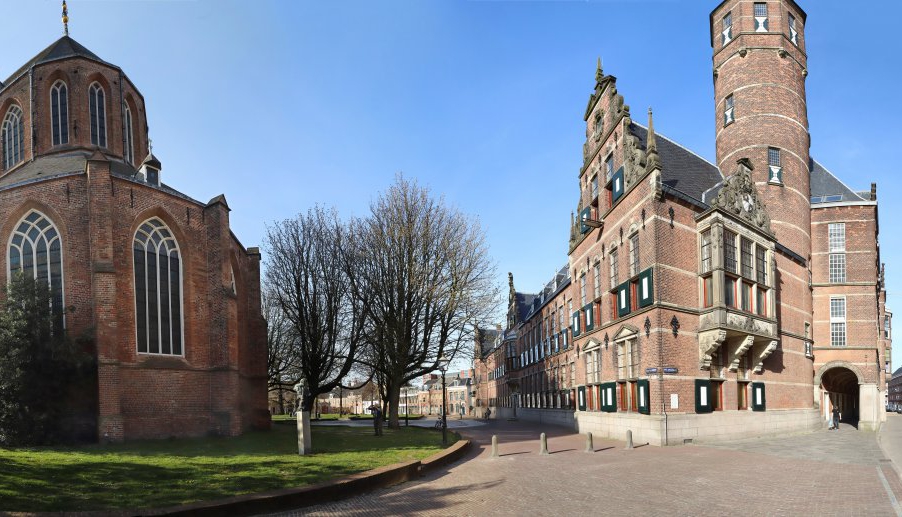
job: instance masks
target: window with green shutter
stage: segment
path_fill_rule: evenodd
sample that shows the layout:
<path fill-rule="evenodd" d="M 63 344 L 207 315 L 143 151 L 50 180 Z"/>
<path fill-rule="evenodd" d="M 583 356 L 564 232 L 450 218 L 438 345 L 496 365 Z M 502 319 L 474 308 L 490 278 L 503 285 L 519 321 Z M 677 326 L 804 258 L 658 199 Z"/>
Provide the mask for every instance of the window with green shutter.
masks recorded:
<path fill-rule="evenodd" d="M 625 282 L 617 287 L 617 313 L 618 317 L 625 316 L 631 312 L 629 282 Z"/>
<path fill-rule="evenodd" d="M 760 382 L 753 382 L 751 385 L 751 405 L 753 411 L 765 411 L 766 409 L 765 384 Z"/>
<path fill-rule="evenodd" d="M 572 315 L 572 331 L 574 337 L 580 335 L 581 331 L 580 330 L 580 311 L 575 311 Z"/>
<path fill-rule="evenodd" d="M 577 391 L 578 393 L 578 407 L 581 412 L 586 410 L 586 386 L 579 386 Z"/>
<path fill-rule="evenodd" d="M 637 381 L 637 406 L 639 412 L 646 415 L 650 414 L 650 395 L 649 388 L 650 384 L 648 379 L 641 379 Z"/>
<path fill-rule="evenodd" d="M 594 320 L 593 305 L 594 304 L 590 303 L 583 307 L 583 311 L 585 315 L 586 326 L 585 330 L 588 332 L 594 329 Z"/>
<path fill-rule="evenodd" d="M 617 384 L 616 382 L 612 382 L 608 383 L 600 384 L 601 396 L 601 410 L 604 412 L 616 412 L 617 410 L 616 396 Z"/>
<path fill-rule="evenodd" d="M 711 384 L 710 380 L 704 379 L 696 379 L 695 384 L 695 404 L 697 413 L 709 413 L 713 411 L 712 394 Z"/>
<path fill-rule="evenodd" d="M 612 202 L 616 202 L 624 193 L 624 173 L 623 166 L 613 174 L 611 181 Z"/>
<path fill-rule="evenodd" d="M 652 271 L 653 267 L 648 269 L 640 273 L 637 280 L 637 298 L 639 307 L 645 307 L 649 305 L 653 302 L 653 294 Z"/>

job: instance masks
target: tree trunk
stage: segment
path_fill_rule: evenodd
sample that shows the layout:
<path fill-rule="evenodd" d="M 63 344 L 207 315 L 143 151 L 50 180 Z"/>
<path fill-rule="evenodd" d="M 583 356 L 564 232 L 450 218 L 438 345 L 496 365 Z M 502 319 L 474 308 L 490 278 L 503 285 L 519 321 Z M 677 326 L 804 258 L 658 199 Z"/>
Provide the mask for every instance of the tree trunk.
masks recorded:
<path fill-rule="evenodd" d="M 280 385 L 278 392 L 279 402 L 280 414 L 285 414 L 284 401 L 284 396 L 283 389 Z"/>
<path fill-rule="evenodd" d="M 388 396 L 389 396 L 390 413 L 389 428 L 399 428 L 399 408 L 400 390 L 400 386 L 393 386 L 389 388 Z"/>

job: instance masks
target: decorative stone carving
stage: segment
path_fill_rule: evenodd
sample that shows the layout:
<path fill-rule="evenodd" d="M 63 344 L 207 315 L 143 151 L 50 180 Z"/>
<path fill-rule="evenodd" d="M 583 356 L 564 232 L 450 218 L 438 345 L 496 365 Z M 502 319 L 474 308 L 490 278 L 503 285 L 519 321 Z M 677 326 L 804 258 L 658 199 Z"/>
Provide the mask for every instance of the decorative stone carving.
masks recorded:
<path fill-rule="evenodd" d="M 737 371 L 741 359 L 752 346 L 754 343 L 754 336 L 749 335 L 743 338 L 732 355 L 730 364 L 729 365 L 729 370 L 733 372 Z"/>
<path fill-rule="evenodd" d="M 720 346 L 725 342 L 727 335 L 726 330 L 714 330 L 699 334 L 699 368 L 702 370 L 710 370 L 712 358 L 717 352 Z"/>
<path fill-rule="evenodd" d="M 759 199 L 757 191 L 751 177 L 752 165 L 746 157 L 737 161 L 737 171 L 725 180 L 721 189 L 711 205 L 739 217 L 753 226 L 771 234 L 770 218 L 763 203 Z"/>
<path fill-rule="evenodd" d="M 628 188 L 634 184 L 645 172 L 646 168 L 646 152 L 640 148 L 638 137 L 632 135 L 628 133 L 624 135 L 624 146 L 623 151 L 624 155 L 624 179 L 625 187 Z"/>
<path fill-rule="evenodd" d="M 763 369 L 763 364 L 764 360 L 772 354 L 776 349 L 778 344 L 778 340 L 770 340 L 761 352 L 758 357 L 757 363 L 754 368 L 754 373 L 762 373 Z"/>

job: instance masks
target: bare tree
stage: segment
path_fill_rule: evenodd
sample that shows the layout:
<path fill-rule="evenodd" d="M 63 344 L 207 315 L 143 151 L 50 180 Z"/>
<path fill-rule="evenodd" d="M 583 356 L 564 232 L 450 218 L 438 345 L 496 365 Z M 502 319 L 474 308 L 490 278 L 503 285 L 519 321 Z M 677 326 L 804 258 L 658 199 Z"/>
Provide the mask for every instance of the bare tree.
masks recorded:
<path fill-rule="evenodd" d="M 494 285 L 495 269 L 490 259 L 482 230 L 478 222 L 431 196 L 427 189 L 399 176 L 392 187 L 372 203 L 370 217 L 358 222 L 360 232 L 355 242 L 364 260 L 360 261 L 353 283 L 356 294 L 367 293 L 371 298 L 365 306 L 367 311 L 368 348 L 365 359 L 376 372 L 389 405 L 389 427 L 397 427 L 400 389 L 411 380 L 437 369 L 438 359 L 443 355 L 451 359 L 469 351 L 475 324 L 488 320 L 497 303 L 497 290 Z"/>
<path fill-rule="evenodd" d="M 329 391 L 338 386 L 354 365 L 356 356 L 364 338 L 364 308 L 369 294 L 351 289 L 351 277 L 356 267 L 357 256 L 349 242 L 349 231 L 339 220 L 336 211 L 317 207 L 292 219 L 282 221 L 267 229 L 268 258 L 266 270 L 267 287 L 286 321 L 296 362 L 298 377 L 306 381 L 307 392 L 301 401 L 302 411 L 310 411 L 318 395 Z"/>
<path fill-rule="evenodd" d="M 285 401 L 284 392 L 293 388 L 285 386 L 293 386 L 299 379 L 297 352 L 297 345 L 292 338 L 292 330 L 275 296 L 268 287 L 263 288 L 262 299 L 262 310 L 264 318 L 267 322 L 268 360 L 268 383 L 270 392 L 276 391 L 278 394 L 279 412 L 285 414 Z"/>

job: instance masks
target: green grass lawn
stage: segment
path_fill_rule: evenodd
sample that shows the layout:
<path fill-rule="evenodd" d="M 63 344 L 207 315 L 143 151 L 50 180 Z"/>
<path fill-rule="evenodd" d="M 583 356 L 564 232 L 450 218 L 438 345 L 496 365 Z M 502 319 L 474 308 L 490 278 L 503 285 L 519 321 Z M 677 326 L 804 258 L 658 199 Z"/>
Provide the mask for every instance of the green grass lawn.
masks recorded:
<path fill-rule="evenodd" d="M 441 435 L 431 430 L 416 428 L 385 429 L 384 436 L 376 438 L 369 427 L 313 427 L 313 446 L 316 454 L 301 457 L 297 455 L 296 429 L 290 426 L 273 426 L 272 431 L 254 432 L 233 438 L 206 438 L 132 442 L 107 446 L 16 448 L 0 448 L 0 511 L 47 511 L 161 507 L 202 500 L 212 500 L 234 495 L 307 485 L 394 463 L 428 457 L 441 449 Z"/>

